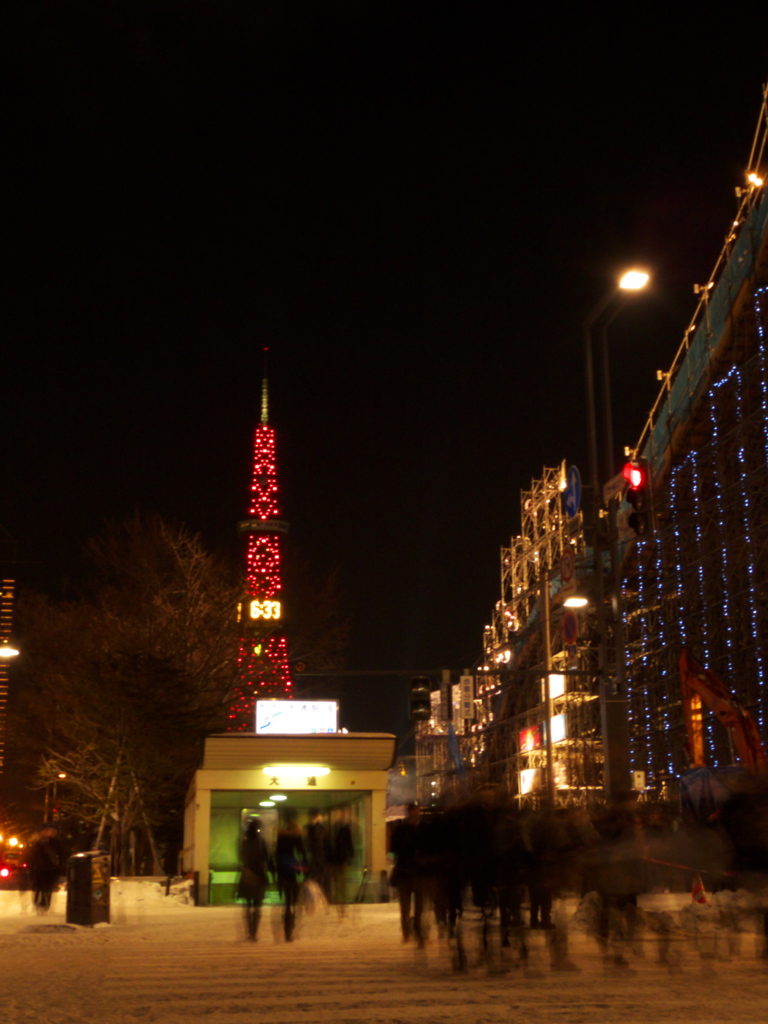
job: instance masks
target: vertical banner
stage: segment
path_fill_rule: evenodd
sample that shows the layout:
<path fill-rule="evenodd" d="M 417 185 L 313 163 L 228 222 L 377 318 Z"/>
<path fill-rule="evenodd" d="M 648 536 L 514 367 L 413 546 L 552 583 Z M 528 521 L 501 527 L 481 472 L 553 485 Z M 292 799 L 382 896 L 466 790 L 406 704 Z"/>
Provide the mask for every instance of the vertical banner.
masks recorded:
<path fill-rule="evenodd" d="M 461 682 L 451 686 L 452 704 L 452 725 L 456 736 L 464 733 L 464 720 L 462 714 Z"/>
<path fill-rule="evenodd" d="M 442 671 L 440 692 L 441 696 L 441 722 L 446 723 L 452 720 L 452 707 L 453 703 L 452 699 L 451 674 L 449 669 L 443 669 Z"/>
<path fill-rule="evenodd" d="M 467 720 L 473 720 L 475 717 L 475 711 L 474 698 L 475 694 L 474 679 L 473 675 L 461 675 L 460 680 L 461 706 L 461 718 Z"/>

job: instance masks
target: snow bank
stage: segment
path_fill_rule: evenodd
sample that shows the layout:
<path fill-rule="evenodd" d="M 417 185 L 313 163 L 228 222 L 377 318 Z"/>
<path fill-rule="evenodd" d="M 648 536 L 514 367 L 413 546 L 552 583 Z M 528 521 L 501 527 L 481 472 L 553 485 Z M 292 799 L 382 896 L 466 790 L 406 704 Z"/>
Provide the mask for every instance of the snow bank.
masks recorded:
<path fill-rule="evenodd" d="M 165 895 L 165 884 L 152 879 L 128 879 L 112 878 L 110 886 L 110 916 L 113 924 L 124 924 L 148 916 L 155 918 L 168 915 L 188 914 L 194 907 L 191 881 L 185 880 L 171 885 L 169 895 Z M 53 895 L 49 915 L 38 915 L 34 906 L 31 892 L 12 891 L 0 891 L 0 934 L 28 929 L 33 921 L 43 925 L 48 921 L 50 925 L 63 923 L 66 913 L 66 888 L 63 884 Z"/>
<path fill-rule="evenodd" d="M 165 911 L 177 908 L 186 908 L 194 905 L 192 890 L 193 884 L 191 880 L 182 880 L 171 885 L 168 895 L 166 895 L 166 885 L 155 880 L 135 878 L 128 879 L 120 878 L 112 878 L 110 888 L 111 907 L 134 907 L 140 904 L 147 909 L 161 909 Z"/>

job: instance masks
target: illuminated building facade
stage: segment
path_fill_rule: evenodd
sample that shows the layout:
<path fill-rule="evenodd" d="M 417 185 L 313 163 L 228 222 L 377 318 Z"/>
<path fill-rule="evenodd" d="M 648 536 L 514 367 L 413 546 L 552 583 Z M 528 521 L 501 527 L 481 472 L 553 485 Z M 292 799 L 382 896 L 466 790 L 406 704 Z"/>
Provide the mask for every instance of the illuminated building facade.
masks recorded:
<path fill-rule="evenodd" d="M 501 549 L 500 573 L 501 593 L 483 637 L 484 659 L 474 674 L 474 699 L 460 709 L 454 701 L 451 738 L 437 714 L 417 728 L 417 785 L 419 799 L 427 804 L 432 797 L 450 798 L 483 784 L 502 785 L 521 805 L 536 804 L 547 792 L 547 731 L 551 729 L 551 740 L 554 798 L 561 802 L 587 804 L 602 791 L 602 749 L 597 680 L 596 621 L 592 608 L 569 613 L 575 626 L 568 627 L 564 598 L 585 585 L 590 562 L 581 513 L 569 519 L 563 506 L 564 467 L 544 467 L 541 478 L 532 480 L 530 488 L 521 492 L 520 510 L 521 532 Z"/>
<path fill-rule="evenodd" d="M 239 528 L 245 539 L 246 593 L 238 609 L 238 619 L 241 625 L 237 681 L 229 714 L 230 731 L 255 731 L 255 700 L 267 697 L 290 697 L 292 690 L 286 638 L 283 627 L 285 614 L 281 577 L 281 541 L 289 526 L 279 518 L 278 493 L 274 430 L 268 423 L 268 390 L 266 375 L 262 383 L 261 421 L 255 431 L 253 471 L 248 519 L 240 521 Z"/>
<path fill-rule="evenodd" d="M 654 798 L 675 799 L 679 778 L 689 767 L 678 661 L 684 648 L 718 676 L 755 721 L 764 746 L 768 746 L 768 190 L 768 92 L 767 88 L 734 222 L 729 225 L 723 249 L 706 284 L 695 288 L 700 300 L 669 371 L 659 373 L 662 387 L 637 445 L 626 453 L 650 470 L 652 519 L 648 532 L 621 535 L 623 638 L 619 643 L 612 633 L 608 601 L 606 605 L 607 676 L 615 679 L 615 657 L 624 656 L 632 786 Z M 593 561 L 580 515 L 568 522 L 559 495 L 557 469 L 545 469 L 542 479 L 521 494 L 521 533 L 501 555 L 501 596 L 484 638 L 484 661 L 476 676 L 473 720 L 454 721 L 455 741 L 451 744 L 437 722 L 419 725 L 420 795 L 449 793 L 486 782 L 503 784 L 523 804 L 544 798 L 549 775 L 546 751 L 547 727 L 551 737 L 553 797 L 560 802 L 586 804 L 602 796 L 602 755 L 597 662 L 598 624 L 589 605 L 569 618 L 562 597 L 569 577 L 590 590 Z M 729 766 L 735 759 L 728 732 L 709 710 L 703 715 L 706 763 L 715 768 Z"/>
<path fill-rule="evenodd" d="M 8 646 L 11 636 L 13 613 L 14 587 L 14 581 L 9 579 L 3 579 L 0 594 L 0 646 Z M 5 725 L 8 688 L 8 661 L 4 658 L 0 658 L 0 771 L 2 771 L 4 763 Z"/>
<path fill-rule="evenodd" d="M 736 218 L 728 230 L 722 253 L 707 283 L 697 289 L 700 301 L 670 370 L 661 375 L 663 386 L 632 456 L 644 458 L 652 471 L 655 529 L 629 548 L 623 565 L 632 768 L 645 772 L 648 786 L 663 793 L 688 766 L 678 661 L 685 648 L 718 677 L 754 718 L 764 745 L 768 742 L 768 353 L 768 197 L 766 193 L 765 155 L 768 147 L 768 94 L 767 90 Z M 705 757 L 710 767 L 730 766 L 734 757 L 727 730 L 707 711 L 704 720 Z"/>

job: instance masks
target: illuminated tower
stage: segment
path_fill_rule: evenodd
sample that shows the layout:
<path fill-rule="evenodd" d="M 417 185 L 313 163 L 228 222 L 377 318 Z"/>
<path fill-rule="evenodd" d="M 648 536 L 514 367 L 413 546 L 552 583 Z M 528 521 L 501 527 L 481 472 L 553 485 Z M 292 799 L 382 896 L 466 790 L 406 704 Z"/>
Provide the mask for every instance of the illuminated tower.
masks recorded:
<path fill-rule="evenodd" d="M 239 529 L 246 539 L 246 595 L 237 613 L 241 628 L 239 652 L 239 676 L 229 714 L 229 730 L 255 730 L 255 700 L 264 697 L 290 697 L 292 688 L 287 652 L 287 643 L 283 628 L 284 610 L 281 585 L 281 535 L 287 531 L 288 524 L 279 519 L 275 449 L 275 430 L 268 425 L 268 393 L 265 367 L 262 389 L 261 421 L 255 431 L 254 461 L 249 518 L 240 522 Z"/>

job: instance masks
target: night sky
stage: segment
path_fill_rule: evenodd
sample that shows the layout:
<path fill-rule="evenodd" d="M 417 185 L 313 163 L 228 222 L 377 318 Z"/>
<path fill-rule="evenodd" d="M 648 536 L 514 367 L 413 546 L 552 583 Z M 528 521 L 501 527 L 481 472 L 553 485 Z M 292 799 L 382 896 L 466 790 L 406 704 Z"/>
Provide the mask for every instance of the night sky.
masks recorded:
<path fill-rule="evenodd" d="M 262 348 L 270 346 L 270 420 L 277 430 L 283 516 L 291 522 L 290 542 L 320 572 L 339 567 L 353 620 L 350 669 L 463 669 L 479 659 L 483 627 L 499 594 L 499 547 L 519 530 L 519 489 L 564 458 L 586 470 L 581 321 L 625 264 L 645 263 L 655 284 L 611 329 L 618 446 L 636 441 L 656 392 L 655 370 L 669 365 L 695 306 L 692 284 L 706 282 L 733 214 L 768 72 L 768 18 L 704 20 L 700 12 L 620 22 L 582 7 L 522 14 L 501 3 L 72 2 L 6 4 L 0 18 L 3 82 L 3 477 L 0 522 L 18 543 L 18 580 L 56 595 L 81 572 L 80 545 L 106 521 L 143 509 L 184 521 L 215 550 L 237 550 L 236 521 L 246 513 L 253 430 L 258 420 Z M 354 728 L 397 728 L 404 708 L 404 684 L 367 683 L 347 722 Z"/>

